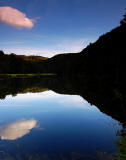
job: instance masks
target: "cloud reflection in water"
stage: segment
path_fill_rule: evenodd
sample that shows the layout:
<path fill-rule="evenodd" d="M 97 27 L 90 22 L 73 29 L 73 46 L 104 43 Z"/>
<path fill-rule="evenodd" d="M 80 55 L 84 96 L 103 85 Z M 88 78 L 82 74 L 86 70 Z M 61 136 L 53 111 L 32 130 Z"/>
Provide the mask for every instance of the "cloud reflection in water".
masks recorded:
<path fill-rule="evenodd" d="M 0 126 L 0 136 L 2 140 L 16 140 L 16 139 L 21 137 L 29 133 L 31 129 L 36 127 L 37 125 L 37 121 L 34 119 L 25 120 L 27 119 L 22 119 L 15 122 L 11 123 L 10 123 L 6 125 L 2 126 Z"/>

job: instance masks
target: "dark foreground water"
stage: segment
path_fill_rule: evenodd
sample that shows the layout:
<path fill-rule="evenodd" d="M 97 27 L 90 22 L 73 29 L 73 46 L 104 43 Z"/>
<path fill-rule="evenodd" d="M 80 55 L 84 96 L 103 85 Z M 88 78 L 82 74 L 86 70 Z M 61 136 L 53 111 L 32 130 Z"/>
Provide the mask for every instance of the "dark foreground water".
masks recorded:
<path fill-rule="evenodd" d="M 6 96 L 6 99 L 0 100 L 0 160 L 54 160 L 100 160 L 101 158 L 104 160 L 109 160 L 105 157 L 109 157 L 114 153 L 118 152 L 117 144 L 114 142 L 117 137 L 117 130 L 121 127 L 118 122 L 118 121 L 103 113 L 95 106 L 91 105 L 85 100 L 81 97 L 76 95 L 70 95 L 58 94 L 53 91 L 49 90 L 44 92 L 38 93 L 31 93 L 19 94 L 14 97 L 10 96 L 12 95 Z"/>

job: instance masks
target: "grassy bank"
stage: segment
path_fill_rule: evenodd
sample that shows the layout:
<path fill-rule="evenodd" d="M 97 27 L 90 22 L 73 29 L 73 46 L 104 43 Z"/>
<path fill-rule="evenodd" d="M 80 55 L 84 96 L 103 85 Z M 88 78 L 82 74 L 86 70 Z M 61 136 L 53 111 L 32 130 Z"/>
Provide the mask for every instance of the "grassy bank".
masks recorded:
<path fill-rule="evenodd" d="M 51 73 L 43 73 L 41 74 L 0 74 L 0 78 L 23 78 L 36 77 L 49 76 L 53 76 L 57 74 Z"/>

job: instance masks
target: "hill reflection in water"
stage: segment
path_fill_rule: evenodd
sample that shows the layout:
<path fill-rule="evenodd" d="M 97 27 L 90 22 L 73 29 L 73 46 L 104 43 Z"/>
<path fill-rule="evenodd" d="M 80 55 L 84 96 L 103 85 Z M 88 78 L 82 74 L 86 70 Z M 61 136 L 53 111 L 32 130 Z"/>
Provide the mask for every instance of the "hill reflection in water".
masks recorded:
<path fill-rule="evenodd" d="M 103 81 L 96 79 L 87 79 L 87 77 L 62 77 L 52 76 L 46 77 L 46 76 L 42 78 L 41 77 L 23 78 L 12 78 L 0 79 L 0 98 L 3 99 L 8 95 L 16 96 L 18 94 L 27 93 L 31 92 L 32 93 L 44 92 L 45 91 L 51 90 L 57 93 L 61 94 L 74 95 L 78 95 L 80 96 L 91 104 L 96 106 L 103 112 L 122 122 L 126 122 L 126 107 L 125 109 L 126 99 L 125 88 L 119 86 L 119 87 L 114 84 L 110 82 L 110 83 L 105 80 Z"/>
<path fill-rule="evenodd" d="M 111 154 L 115 149 L 113 148 L 117 145 L 112 140 L 118 135 L 125 135 L 125 123 L 126 119 L 125 108 L 125 93 L 122 88 L 114 85 L 110 82 L 105 81 L 101 81 L 97 79 L 88 79 L 80 77 L 59 77 L 55 76 L 51 77 L 22 78 L 0 79 L 0 98 L 2 99 L 0 102 L 1 118 L 3 121 L 0 125 L 0 138 L 8 149 L 15 148 L 15 150 L 8 153 L 10 157 L 14 154 L 19 154 L 19 151 L 13 145 L 18 142 L 21 146 L 25 144 L 24 150 L 25 154 L 23 159 L 28 159 L 27 154 L 33 152 L 32 156 L 37 159 L 44 159 L 57 160 L 65 158 L 71 160 L 73 155 L 75 160 L 79 159 L 84 159 L 84 157 L 90 160 L 94 160 L 94 152 L 98 152 L 98 156 L 104 157 L 108 156 L 108 150 L 106 156 L 102 151 L 108 149 Z M 35 129 L 38 124 L 40 127 L 40 132 Z M 36 153 L 40 153 L 39 157 L 36 158 Z M 15 142 L 10 144 L 9 140 L 13 140 Z M 91 151 L 91 158 L 88 157 Z M 108 115 L 102 114 L 99 110 L 106 114 Z M 6 117 L 2 114 L 6 112 Z M 111 155 L 109 155 L 109 159 L 112 159 Z M 67 151 L 71 154 L 69 157 Z M 119 125 L 118 121 L 122 124 L 123 125 Z M 4 147 L 1 148 L 6 151 Z M 58 157 L 55 156 L 56 152 Z M 61 152 L 66 154 L 60 154 Z"/>

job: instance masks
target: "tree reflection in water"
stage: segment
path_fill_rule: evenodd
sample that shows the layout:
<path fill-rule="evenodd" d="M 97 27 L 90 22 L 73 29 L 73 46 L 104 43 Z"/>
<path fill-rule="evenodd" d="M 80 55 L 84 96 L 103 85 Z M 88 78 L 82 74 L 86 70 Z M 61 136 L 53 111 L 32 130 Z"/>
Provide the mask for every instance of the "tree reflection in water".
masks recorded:
<path fill-rule="evenodd" d="M 114 153 L 109 155 L 103 152 L 98 152 L 97 150 L 97 158 L 91 157 L 86 157 L 86 156 L 79 153 L 72 153 L 68 156 L 62 155 L 36 155 L 38 154 L 28 155 L 30 154 L 25 155 L 24 153 L 20 153 L 20 151 L 13 157 L 7 153 L 0 151 L 2 160 L 6 159 L 10 159 L 17 160 L 22 159 L 33 160 L 31 159 L 37 160 L 41 159 L 42 160 L 87 160 L 85 159 L 94 160 L 98 160 L 96 159 L 103 160 L 126 160 L 126 124 L 125 126 L 126 118 L 126 110 L 125 106 L 126 102 L 126 90 L 125 85 L 121 84 L 114 84 L 110 81 L 103 78 L 103 79 L 92 78 L 82 77 L 61 77 L 54 76 L 50 77 L 46 77 L 40 78 L 42 77 L 22 78 L 15 78 L 7 79 L 9 78 L 4 79 L 0 79 L 0 98 L 3 99 L 8 95 L 13 94 L 11 95 L 17 96 L 15 95 L 19 93 L 36 92 L 42 92 L 46 90 L 52 90 L 58 93 L 62 94 L 75 95 L 79 95 L 90 103 L 98 107 L 100 111 L 101 111 L 106 114 L 119 121 L 121 125 L 119 126 L 123 127 L 114 131 L 116 131 L 117 138 L 118 139 L 114 140 L 118 147 L 119 151 L 119 153 Z M 10 124 L 7 126 L 3 126 L 0 130 L 0 135 L 2 139 L 14 139 L 20 137 L 29 132 L 31 128 L 32 128 L 37 124 L 34 120 L 34 125 L 29 127 L 24 130 L 24 133 L 19 134 L 19 135 L 14 131 L 16 135 L 14 137 L 10 135 L 11 137 L 6 136 L 2 133 L 6 133 L 6 129 L 8 131 L 9 126 L 13 126 L 14 124 Z M 19 146 L 17 144 L 17 150 L 21 150 Z M 19 122 L 15 122 L 18 123 L 22 123 L 20 120 Z"/>

